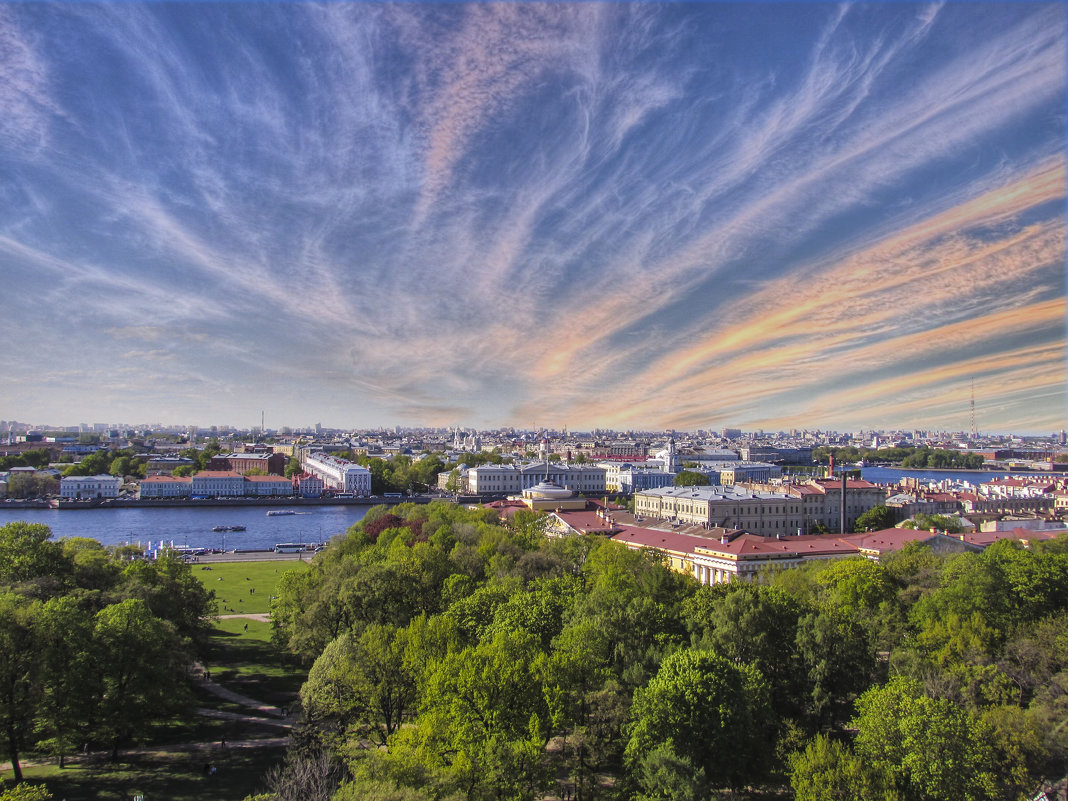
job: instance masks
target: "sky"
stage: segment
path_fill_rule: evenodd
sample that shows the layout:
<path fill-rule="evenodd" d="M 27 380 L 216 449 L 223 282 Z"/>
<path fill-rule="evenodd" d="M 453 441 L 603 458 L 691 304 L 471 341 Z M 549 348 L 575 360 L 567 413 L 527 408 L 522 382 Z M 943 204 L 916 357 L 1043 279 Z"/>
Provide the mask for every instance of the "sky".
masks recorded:
<path fill-rule="evenodd" d="M 593 429 L 970 429 L 972 397 L 979 432 L 1049 433 L 1066 426 L 1065 160 L 1066 14 L 1061 3 L 442 3 L 1 3 L 0 5 L 0 419 L 61 425 L 100 422 L 240 425 L 368 427 L 384 425 Z"/>

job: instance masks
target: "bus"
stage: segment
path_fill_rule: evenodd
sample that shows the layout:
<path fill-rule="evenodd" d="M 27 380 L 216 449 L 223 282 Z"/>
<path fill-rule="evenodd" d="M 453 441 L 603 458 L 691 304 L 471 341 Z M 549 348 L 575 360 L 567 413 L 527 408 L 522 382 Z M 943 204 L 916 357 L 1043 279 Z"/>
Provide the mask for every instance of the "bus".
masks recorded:
<path fill-rule="evenodd" d="M 315 547 L 304 543 L 280 543 L 273 546 L 273 551 L 277 553 L 296 553 L 311 550 Z"/>

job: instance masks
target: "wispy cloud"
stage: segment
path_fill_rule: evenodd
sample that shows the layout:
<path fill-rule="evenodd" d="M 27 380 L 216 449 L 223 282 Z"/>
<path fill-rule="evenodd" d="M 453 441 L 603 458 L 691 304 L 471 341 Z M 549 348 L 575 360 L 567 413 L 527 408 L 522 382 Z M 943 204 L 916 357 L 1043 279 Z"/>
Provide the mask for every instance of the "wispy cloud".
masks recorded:
<path fill-rule="evenodd" d="M 1024 410 L 1021 386 L 1045 398 L 1032 420 L 1064 417 L 1055 392 L 1064 295 L 1064 9 L 1050 6 L 822 4 L 744 8 L 729 4 L 472 3 L 468 4 L 201 6 L 185 9 L 153 4 L 0 7 L 0 176 L 0 270 L 30 302 L 7 326 L 48 331 L 46 307 L 67 309 L 58 332 L 94 343 L 87 372 L 131 352 L 122 379 L 140 389 L 169 370 L 184 378 L 168 408 L 206 411 L 241 401 L 229 388 L 235 380 L 253 380 L 293 414 L 353 421 L 674 425 L 684 427 L 823 418 L 829 425 L 936 417 L 950 421 L 963 365 L 974 372 L 1006 427 Z M 59 352 L 46 344 L 0 364 L 21 388 L 0 401 L 30 410 L 31 362 Z M 1013 376 L 1013 389 L 996 390 L 998 376 Z"/>

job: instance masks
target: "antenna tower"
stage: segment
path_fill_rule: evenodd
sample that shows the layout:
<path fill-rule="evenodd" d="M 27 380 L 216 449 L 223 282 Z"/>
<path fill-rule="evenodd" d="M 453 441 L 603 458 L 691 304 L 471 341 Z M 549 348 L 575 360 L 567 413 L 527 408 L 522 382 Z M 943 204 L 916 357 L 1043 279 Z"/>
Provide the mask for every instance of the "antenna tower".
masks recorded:
<path fill-rule="evenodd" d="M 976 440 L 977 436 L 975 421 L 975 410 L 974 387 L 974 377 L 971 381 L 970 416 L 970 422 L 971 428 L 970 435 L 972 440 Z"/>

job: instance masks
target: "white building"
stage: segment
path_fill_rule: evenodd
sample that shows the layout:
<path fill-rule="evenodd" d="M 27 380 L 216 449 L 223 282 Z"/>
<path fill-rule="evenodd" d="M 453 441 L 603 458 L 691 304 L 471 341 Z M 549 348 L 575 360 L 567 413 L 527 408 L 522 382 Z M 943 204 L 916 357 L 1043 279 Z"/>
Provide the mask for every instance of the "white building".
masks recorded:
<path fill-rule="evenodd" d="M 312 452 L 303 457 L 303 467 L 305 471 L 321 478 L 325 487 L 338 492 L 361 496 L 369 496 L 371 492 L 371 471 L 364 466 L 321 452 Z"/>
<path fill-rule="evenodd" d="M 320 497 L 324 489 L 324 482 L 319 476 L 308 473 L 304 473 L 294 477 L 293 481 L 297 494 L 303 497 Z"/>
<path fill-rule="evenodd" d="M 74 476 L 60 478 L 60 496 L 64 499 L 92 499 L 117 498 L 121 484 L 121 478 L 109 475 L 102 474 L 94 476 Z"/>
<path fill-rule="evenodd" d="M 586 464 L 573 464 L 536 462 L 527 464 L 481 465 L 467 471 L 468 492 L 482 494 L 510 494 L 519 493 L 547 480 L 560 487 L 582 494 L 603 494 L 606 490 L 606 471 L 604 467 Z"/>

